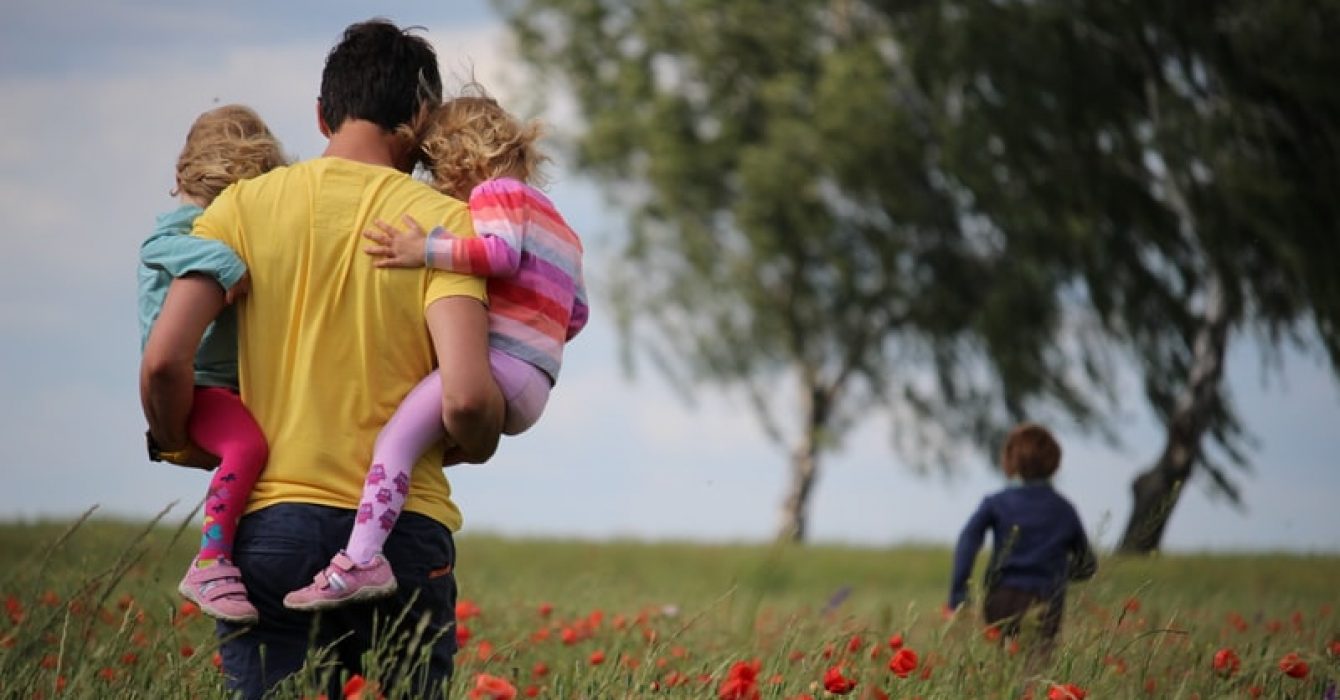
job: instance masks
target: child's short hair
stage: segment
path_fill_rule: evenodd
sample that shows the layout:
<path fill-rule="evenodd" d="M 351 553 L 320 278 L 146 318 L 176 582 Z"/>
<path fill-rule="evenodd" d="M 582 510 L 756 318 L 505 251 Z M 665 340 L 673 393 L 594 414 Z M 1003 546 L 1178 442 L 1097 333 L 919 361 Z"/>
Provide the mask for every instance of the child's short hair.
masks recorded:
<path fill-rule="evenodd" d="M 1024 423 L 1014 428 L 1008 435 L 1003 448 L 1001 458 L 1002 469 L 1007 476 L 1018 476 L 1024 479 L 1043 479 L 1051 477 L 1059 469 L 1061 458 L 1061 447 L 1049 430 L 1040 425 L 1032 423 Z"/>
<path fill-rule="evenodd" d="M 202 113 L 192 125 L 176 164 L 177 185 L 173 195 L 183 193 L 210 202 L 232 183 L 262 174 L 286 162 L 278 141 L 255 111 L 242 105 L 227 105 Z"/>
<path fill-rule="evenodd" d="M 486 180 L 504 176 L 513 177 L 533 185 L 542 180 L 540 166 L 549 159 L 536 146 L 543 130 L 537 121 L 521 122 L 508 113 L 476 84 L 470 84 L 465 90 L 476 89 L 480 95 L 464 95 L 447 100 L 430 115 L 420 147 L 425 164 L 431 175 L 434 188 L 462 200 L 467 199 L 473 187 Z"/>

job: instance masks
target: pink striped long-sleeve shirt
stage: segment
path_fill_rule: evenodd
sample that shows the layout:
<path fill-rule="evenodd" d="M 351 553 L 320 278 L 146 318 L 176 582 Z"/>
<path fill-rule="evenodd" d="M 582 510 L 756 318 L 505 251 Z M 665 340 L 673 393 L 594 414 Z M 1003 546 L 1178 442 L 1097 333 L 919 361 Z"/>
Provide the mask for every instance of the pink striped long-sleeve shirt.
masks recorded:
<path fill-rule="evenodd" d="M 483 182 L 473 189 L 468 203 L 477 237 L 458 239 L 441 227 L 432 230 L 426 242 L 426 265 L 444 270 L 488 277 L 490 346 L 540 368 L 556 382 L 561 364 L 563 345 L 578 334 L 588 320 L 589 310 L 582 274 L 581 260 L 583 249 L 579 238 L 544 194 L 516 179 L 502 178 Z"/>

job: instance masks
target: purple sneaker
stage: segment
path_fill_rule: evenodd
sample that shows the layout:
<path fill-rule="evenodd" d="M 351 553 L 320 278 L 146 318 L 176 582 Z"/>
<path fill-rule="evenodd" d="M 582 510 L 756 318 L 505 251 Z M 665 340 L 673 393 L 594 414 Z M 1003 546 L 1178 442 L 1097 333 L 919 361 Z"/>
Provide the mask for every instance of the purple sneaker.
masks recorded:
<path fill-rule="evenodd" d="M 312 611 L 338 607 L 351 602 L 370 600 L 389 596 L 397 590 L 397 583 L 390 565 L 384 557 L 378 554 L 367 565 L 357 565 L 341 550 L 326 568 L 317 573 L 312 583 L 305 587 L 291 592 L 284 597 L 283 604 L 291 610 Z"/>
<path fill-rule="evenodd" d="M 178 591 L 183 597 L 197 605 L 203 613 L 216 619 L 237 624 L 254 624 L 258 619 L 257 609 L 250 603 L 239 569 L 223 558 L 219 558 L 213 564 L 202 568 L 193 560 L 186 575 L 179 584 Z"/>

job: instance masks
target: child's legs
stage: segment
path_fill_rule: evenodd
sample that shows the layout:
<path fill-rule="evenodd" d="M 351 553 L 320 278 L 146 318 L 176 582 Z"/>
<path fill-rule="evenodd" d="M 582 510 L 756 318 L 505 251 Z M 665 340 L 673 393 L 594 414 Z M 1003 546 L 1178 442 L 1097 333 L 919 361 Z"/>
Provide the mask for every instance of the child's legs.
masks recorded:
<path fill-rule="evenodd" d="M 193 441 L 203 449 L 219 457 L 221 463 L 213 475 L 205 502 L 205 515 L 199 559 L 203 564 L 221 557 L 231 557 L 237 523 L 245 508 L 250 493 L 268 458 L 268 448 L 262 431 L 239 397 L 230 390 L 218 387 L 196 387 L 187 430 Z"/>
<path fill-rule="evenodd" d="M 380 552 L 404 505 L 408 493 L 413 465 L 423 452 L 446 435 L 442 420 L 442 387 L 439 372 L 435 370 L 410 391 L 380 433 L 374 447 L 372 462 L 346 551 L 356 563 L 363 564 Z"/>
<path fill-rule="evenodd" d="M 1037 602 L 1037 596 L 1028 592 L 1012 588 L 1000 586 L 989 590 L 984 602 L 984 617 L 987 624 L 999 628 L 1005 638 L 1014 637 L 1019 634 L 1023 618 L 1029 608 Z"/>
<path fill-rule="evenodd" d="M 523 432 L 535 424 L 543 412 L 552 386 L 548 375 L 533 365 L 494 348 L 490 348 L 490 364 L 493 375 L 505 400 L 506 408 L 503 430 L 504 434 L 515 435 Z"/>

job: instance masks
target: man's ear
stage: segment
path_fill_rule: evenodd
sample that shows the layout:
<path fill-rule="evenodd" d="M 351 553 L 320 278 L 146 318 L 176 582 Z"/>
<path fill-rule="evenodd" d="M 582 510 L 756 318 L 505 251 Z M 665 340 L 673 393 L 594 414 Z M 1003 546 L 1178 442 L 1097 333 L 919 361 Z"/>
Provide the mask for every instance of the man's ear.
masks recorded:
<path fill-rule="evenodd" d="M 331 130 L 329 126 L 326 122 L 322 114 L 322 106 L 319 97 L 316 103 L 316 113 L 318 128 L 323 137 L 329 138 L 331 134 Z"/>

